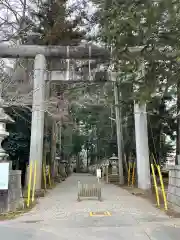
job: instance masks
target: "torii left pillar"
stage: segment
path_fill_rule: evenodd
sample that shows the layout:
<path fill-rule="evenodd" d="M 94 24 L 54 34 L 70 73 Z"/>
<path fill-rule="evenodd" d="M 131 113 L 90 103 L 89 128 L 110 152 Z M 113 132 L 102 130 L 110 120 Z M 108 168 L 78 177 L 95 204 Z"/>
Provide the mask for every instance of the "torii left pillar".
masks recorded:
<path fill-rule="evenodd" d="M 151 189 L 150 171 L 149 154 L 148 137 L 147 118 L 146 108 L 146 104 L 135 103 L 134 106 L 135 129 L 136 145 L 137 168 L 138 186 L 140 189 L 147 190 Z"/>
<path fill-rule="evenodd" d="M 42 176 L 42 169 L 43 151 L 43 147 L 44 127 L 44 123 L 45 101 L 45 91 L 46 69 L 46 60 L 44 55 L 40 54 L 39 54 L 35 56 L 34 65 L 34 71 L 33 92 L 33 97 L 32 110 L 31 131 L 30 153 L 30 162 L 34 165 L 35 161 L 37 162 L 36 167 L 36 188 L 35 186 L 36 191 L 40 190 L 41 188 Z M 32 174 L 32 178 L 33 176 L 35 174 Z"/>

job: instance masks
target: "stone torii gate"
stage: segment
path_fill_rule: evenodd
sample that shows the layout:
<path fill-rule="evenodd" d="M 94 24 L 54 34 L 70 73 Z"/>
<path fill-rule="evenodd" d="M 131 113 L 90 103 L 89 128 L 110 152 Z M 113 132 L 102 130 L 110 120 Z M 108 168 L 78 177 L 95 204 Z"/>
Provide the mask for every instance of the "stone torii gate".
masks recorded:
<path fill-rule="evenodd" d="M 108 53 L 105 49 L 97 47 L 93 45 L 79 46 L 38 46 L 30 45 L 8 46 L 3 43 L 0 47 L 0 57 L 5 58 L 34 58 L 33 88 L 32 113 L 31 129 L 30 152 L 30 162 L 37 161 L 37 175 L 36 190 L 41 190 L 42 174 L 43 148 L 44 127 L 45 113 L 45 101 L 47 101 L 50 93 L 47 93 L 46 85 L 46 81 L 59 81 L 66 82 L 67 78 L 65 81 L 66 74 L 64 72 L 56 71 L 49 71 L 47 68 L 47 61 L 49 58 L 62 59 L 69 59 L 94 60 L 98 62 L 106 62 L 103 60 L 109 58 Z M 76 75 L 77 79 L 68 79 L 68 82 L 78 82 L 82 80 Z"/>
<path fill-rule="evenodd" d="M 102 48 L 95 46 L 91 46 L 91 54 L 89 54 L 89 46 L 69 46 L 71 47 L 63 46 L 45 46 L 25 45 L 13 46 L 15 47 L 0 44 L 0 57 L 5 58 L 34 58 L 33 96 L 32 111 L 31 136 L 30 151 L 30 161 L 34 161 L 37 160 L 37 181 L 36 188 L 37 190 L 42 189 L 41 188 L 43 149 L 44 121 L 44 104 L 46 96 L 45 91 L 45 81 L 49 80 L 53 81 L 54 72 L 48 72 L 46 59 L 50 57 L 58 59 L 88 59 L 86 60 L 95 59 L 98 63 L 102 63 L 110 60 L 111 56 L 110 52 Z M 135 104 L 135 122 L 136 144 L 137 159 L 138 179 L 138 183 L 139 187 L 146 189 L 150 188 L 149 159 L 148 139 L 147 130 L 147 123 L 146 108 L 145 104 L 143 105 Z M 145 48 L 143 47 L 136 47 L 134 48 L 128 48 L 129 58 L 139 56 L 140 52 Z M 62 74 L 58 75 L 56 72 L 55 76 L 56 80 L 63 81 Z M 122 58 L 127 53 L 122 53 Z"/>

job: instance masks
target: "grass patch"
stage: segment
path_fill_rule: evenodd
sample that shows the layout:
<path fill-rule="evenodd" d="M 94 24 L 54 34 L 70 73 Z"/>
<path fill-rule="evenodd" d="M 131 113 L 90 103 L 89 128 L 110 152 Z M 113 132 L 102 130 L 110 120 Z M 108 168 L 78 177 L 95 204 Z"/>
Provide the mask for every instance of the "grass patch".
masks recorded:
<path fill-rule="evenodd" d="M 26 203 L 24 203 L 24 208 L 22 209 L 18 209 L 14 212 L 1 213 L 0 216 L 0 221 L 11 220 L 12 220 L 28 212 L 37 204 L 37 200 L 36 199 L 33 203 L 32 202 L 28 208 Z"/>
<path fill-rule="evenodd" d="M 55 188 L 59 183 L 55 181 L 52 181 L 51 186 L 47 185 L 47 189 L 46 190 L 42 189 L 39 192 L 35 193 L 35 199 L 33 203 L 30 199 L 30 205 L 31 206 L 27 207 L 27 198 L 28 194 L 27 193 L 27 189 L 24 189 L 23 193 L 24 203 L 24 208 L 22 209 L 18 209 L 14 212 L 1 213 L 0 216 L 0 221 L 11 220 L 18 218 L 18 217 L 23 215 L 23 214 L 27 213 L 33 209 L 37 204 L 38 203 L 38 199 L 42 198 L 48 195 L 51 191 L 48 191 Z M 32 197 L 32 192 L 31 195 Z"/>
<path fill-rule="evenodd" d="M 154 186 L 151 190 L 147 191 L 140 189 L 135 186 L 134 187 L 125 185 L 114 184 L 126 190 L 130 193 L 135 196 L 140 197 L 147 200 L 148 201 L 154 206 L 158 209 L 159 209 L 168 215 L 169 217 L 174 218 L 180 218 L 180 213 L 176 211 L 169 205 L 168 204 L 168 209 L 166 212 L 164 208 L 164 203 L 162 193 L 159 188 L 159 191 L 160 207 L 157 206 L 156 200 L 156 196 Z M 166 189 L 167 185 L 167 184 L 164 184 Z"/>

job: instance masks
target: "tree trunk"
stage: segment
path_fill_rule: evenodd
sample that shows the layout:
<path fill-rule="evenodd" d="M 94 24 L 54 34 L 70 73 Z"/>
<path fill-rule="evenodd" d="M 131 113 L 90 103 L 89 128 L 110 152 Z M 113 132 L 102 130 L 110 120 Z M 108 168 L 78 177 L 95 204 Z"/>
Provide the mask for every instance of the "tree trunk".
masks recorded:
<path fill-rule="evenodd" d="M 180 112 L 180 79 L 178 79 L 177 86 L 177 116 L 178 114 L 177 120 L 177 124 L 176 139 L 176 156 L 175 163 L 178 164 L 178 156 L 180 153 L 180 114 L 179 116 Z"/>
<path fill-rule="evenodd" d="M 121 110 L 119 104 L 119 89 L 116 82 L 115 84 L 114 82 L 114 92 L 115 104 L 116 122 L 116 128 L 117 140 L 118 154 L 118 158 L 119 176 L 119 182 L 121 185 L 124 184 L 124 177 L 123 164 L 123 160 L 122 143 L 122 133 L 121 116 Z"/>

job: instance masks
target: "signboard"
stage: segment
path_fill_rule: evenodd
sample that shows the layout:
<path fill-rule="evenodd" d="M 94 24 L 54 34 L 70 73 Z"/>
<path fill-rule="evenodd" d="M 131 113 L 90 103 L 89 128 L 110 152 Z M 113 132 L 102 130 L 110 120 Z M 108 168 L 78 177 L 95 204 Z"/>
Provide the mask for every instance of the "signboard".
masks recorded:
<path fill-rule="evenodd" d="M 9 163 L 7 162 L 3 162 L 5 163 L 0 163 L 0 190 L 6 190 L 8 189 L 9 177 Z"/>
<path fill-rule="evenodd" d="M 97 169 L 96 172 L 96 174 L 97 178 L 101 178 L 101 169 Z"/>

